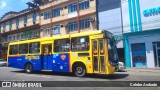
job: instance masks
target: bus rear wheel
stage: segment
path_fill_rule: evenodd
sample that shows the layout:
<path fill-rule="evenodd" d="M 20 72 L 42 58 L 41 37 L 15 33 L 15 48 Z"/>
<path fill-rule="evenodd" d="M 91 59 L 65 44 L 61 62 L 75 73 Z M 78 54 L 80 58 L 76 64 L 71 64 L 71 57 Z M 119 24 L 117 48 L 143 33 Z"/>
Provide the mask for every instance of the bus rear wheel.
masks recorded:
<path fill-rule="evenodd" d="M 75 65 L 74 71 L 74 75 L 78 77 L 84 77 L 86 74 L 86 70 L 85 66 L 81 65 L 77 65 L 76 67 Z"/>
<path fill-rule="evenodd" d="M 32 73 L 33 69 L 32 71 L 32 64 L 29 63 L 25 65 L 25 72 L 28 73 Z"/>

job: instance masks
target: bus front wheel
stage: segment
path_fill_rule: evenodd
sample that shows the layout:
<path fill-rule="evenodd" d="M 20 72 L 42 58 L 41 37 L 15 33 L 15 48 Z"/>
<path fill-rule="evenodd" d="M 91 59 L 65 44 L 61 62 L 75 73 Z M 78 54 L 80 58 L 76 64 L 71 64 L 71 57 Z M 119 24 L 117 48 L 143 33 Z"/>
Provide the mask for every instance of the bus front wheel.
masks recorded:
<path fill-rule="evenodd" d="M 29 63 L 25 65 L 25 72 L 28 73 L 32 73 L 33 69 L 32 71 L 32 64 Z"/>
<path fill-rule="evenodd" d="M 85 66 L 81 65 L 76 65 L 74 69 L 74 72 L 75 76 L 80 77 L 82 77 L 86 75 L 86 71 Z"/>

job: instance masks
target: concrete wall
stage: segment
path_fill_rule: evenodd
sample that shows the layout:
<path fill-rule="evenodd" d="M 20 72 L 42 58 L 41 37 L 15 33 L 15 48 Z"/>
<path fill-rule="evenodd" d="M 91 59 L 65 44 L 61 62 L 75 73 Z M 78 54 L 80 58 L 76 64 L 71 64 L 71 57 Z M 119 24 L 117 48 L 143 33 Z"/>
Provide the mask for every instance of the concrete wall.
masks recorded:
<path fill-rule="evenodd" d="M 122 27 L 121 12 L 121 1 L 119 0 L 97 0 L 98 14 L 98 25 L 100 30 L 106 30 L 111 32 L 116 36 L 122 36 Z M 120 40 L 117 45 L 118 48 L 123 48 L 123 42 L 124 41 Z"/>
<path fill-rule="evenodd" d="M 98 0 L 98 11 L 99 25 L 99 29 L 103 29 L 107 30 L 111 32 L 115 35 L 119 35 L 122 34 L 122 30 L 121 25 L 122 25 L 121 20 L 121 15 L 120 4 L 120 0 Z"/>

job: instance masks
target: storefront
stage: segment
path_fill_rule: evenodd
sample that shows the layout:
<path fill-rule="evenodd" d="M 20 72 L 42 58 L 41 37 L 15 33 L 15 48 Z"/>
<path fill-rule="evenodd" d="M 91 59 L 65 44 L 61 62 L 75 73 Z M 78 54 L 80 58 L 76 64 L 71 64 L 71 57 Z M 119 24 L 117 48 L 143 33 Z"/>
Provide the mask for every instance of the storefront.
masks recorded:
<path fill-rule="evenodd" d="M 160 67 L 160 30 L 149 30 L 151 31 L 137 32 L 131 33 L 127 33 L 124 35 L 125 45 L 126 66 L 129 67 L 146 68 L 151 68 Z"/>
<path fill-rule="evenodd" d="M 128 0 L 125 2 L 122 1 L 122 9 L 123 25 L 124 37 L 124 41 L 125 55 L 126 67 L 131 68 L 129 67 L 142 68 L 160 68 L 160 20 L 160 0 Z"/>

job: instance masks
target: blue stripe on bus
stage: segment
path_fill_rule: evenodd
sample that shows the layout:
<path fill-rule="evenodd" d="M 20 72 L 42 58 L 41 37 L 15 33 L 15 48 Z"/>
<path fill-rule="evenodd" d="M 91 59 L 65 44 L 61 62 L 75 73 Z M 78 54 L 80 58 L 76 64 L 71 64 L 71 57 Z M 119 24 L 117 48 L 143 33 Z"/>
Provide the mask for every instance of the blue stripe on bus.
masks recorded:
<path fill-rule="evenodd" d="M 31 63 L 33 66 L 33 70 L 41 70 L 41 60 L 29 60 L 25 60 L 25 57 L 27 56 L 22 56 L 18 57 L 20 56 L 15 57 L 17 56 L 11 57 L 13 56 L 10 57 L 9 55 L 8 60 L 8 67 L 11 67 L 20 69 L 24 69 L 25 67 L 26 62 L 27 63 Z M 40 54 L 40 59 L 41 59 L 41 55 Z"/>
<path fill-rule="evenodd" d="M 15 57 L 17 56 L 11 57 L 9 55 L 8 60 L 8 66 L 11 67 L 20 69 L 24 69 L 26 64 L 27 63 L 31 63 L 33 67 L 33 70 L 39 71 L 42 70 L 51 70 L 55 72 L 70 72 L 70 58 L 68 53 L 66 54 L 54 54 L 46 56 L 42 55 L 35 55 L 40 57 L 38 58 L 40 59 L 35 60 L 37 59 L 26 60 L 26 56 L 25 55 L 23 56 L 19 56 Z"/>

